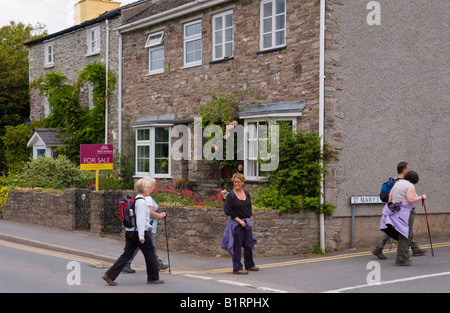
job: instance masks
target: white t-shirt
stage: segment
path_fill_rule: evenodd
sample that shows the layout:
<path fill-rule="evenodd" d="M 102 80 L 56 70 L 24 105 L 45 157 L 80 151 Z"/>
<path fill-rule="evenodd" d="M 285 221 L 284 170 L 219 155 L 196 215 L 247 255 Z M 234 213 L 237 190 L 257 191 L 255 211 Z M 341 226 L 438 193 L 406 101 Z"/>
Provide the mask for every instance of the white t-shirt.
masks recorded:
<path fill-rule="evenodd" d="M 408 205 L 409 203 L 406 198 L 406 195 L 407 189 L 414 188 L 415 191 L 415 187 L 414 184 L 413 184 L 407 180 L 402 179 L 396 182 L 391 191 L 392 197 L 392 202 L 395 203 L 402 202 L 400 203 Z"/>

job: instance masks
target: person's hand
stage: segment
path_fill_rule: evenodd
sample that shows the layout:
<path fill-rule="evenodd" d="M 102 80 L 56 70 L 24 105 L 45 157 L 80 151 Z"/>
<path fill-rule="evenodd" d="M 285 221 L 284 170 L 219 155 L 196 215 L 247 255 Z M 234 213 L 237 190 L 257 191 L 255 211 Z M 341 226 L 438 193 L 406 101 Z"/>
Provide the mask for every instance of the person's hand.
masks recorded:
<path fill-rule="evenodd" d="M 246 222 L 242 220 L 240 220 L 239 224 L 240 222 L 241 226 L 245 228 L 246 226 Z"/>
<path fill-rule="evenodd" d="M 162 212 L 161 215 L 160 219 L 161 218 L 165 218 L 167 215 L 167 213 L 166 212 Z"/>
<path fill-rule="evenodd" d="M 145 238 L 140 238 L 139 240 L 141 244 L 144 244 L 145 240 Z"/>
<path fill-rule="evenodd" d="M 425 200 L 427 198 L 426 195 L 427 194 L 422 194 L 422 200 Z"/>

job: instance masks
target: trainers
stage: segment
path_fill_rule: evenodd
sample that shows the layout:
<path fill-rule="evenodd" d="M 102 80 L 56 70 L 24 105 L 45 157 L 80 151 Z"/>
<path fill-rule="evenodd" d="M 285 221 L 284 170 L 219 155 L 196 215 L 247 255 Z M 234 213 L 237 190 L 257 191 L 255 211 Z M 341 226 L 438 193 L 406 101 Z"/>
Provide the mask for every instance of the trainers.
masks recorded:
<path fill-rule="evenodd" d="M 375 249 L 371 251 L 372 254 L 376 256 L 381 260 L 387 259 L 385 255 L 382 252 Z"/>
<path fill-rule="evenodd" d="M 238 271 L 233 271 L 233 274 L 242 275 L 247 275 L 248 273 L 248 271 L 243 269 L 242 269 Z"/>
<path fill-rule="evenodd" d="M 162 280 L 158 279 L 158 280 L 151 281 L 147 281 L 147 284 L 164 284 L 164 280 Z"/>
<path fill-rule="evenodd" d="M 126 267 L 122 269 L 123 274 L 124 273 L 128 273 L 129 274 L 137 272 L 135 270 L 130 268 L 131 267 Z"/>
<path fill-rule="evenodd" d="M 422 256 L 426 254 L 427 250 L 425 249 L 416 249 L 414 250 L 413 251 L 413 256 Z"/>
<path fill-rule="evenodd" d="M 250 268 L 247 268 L 248 271 L 259 271 L 259 267 L 258 266 L 254 266 Z"/>
<path fill-rule="evenodd" d="M 395 266 L 411 266 L 412 264 L 412 262 L 408 260 L 408 261 L 400 263 L 395 263 Z"/>
<path fill-rule="evenodd" d="M 105 274 L 101 277 L 111 286 L 116 286 L 117 284 L 114 280 Z"/>

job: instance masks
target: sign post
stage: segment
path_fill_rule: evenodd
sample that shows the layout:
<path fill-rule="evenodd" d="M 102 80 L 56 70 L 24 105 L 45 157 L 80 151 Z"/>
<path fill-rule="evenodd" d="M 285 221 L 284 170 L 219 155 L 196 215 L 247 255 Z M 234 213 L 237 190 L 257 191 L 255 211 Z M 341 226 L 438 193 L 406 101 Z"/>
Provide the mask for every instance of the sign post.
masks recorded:
<path fill-rule="evenodd" d="M 352 195 L 350 199 L 351 207 L 351 236 L 350 247 L 352 250 L 353 246 L 354 235 L 355 213 L 355 205 L 368 204 L 383 204 L 385 203 L 381 200 L 379 196 L 372 195 L 362 196 L 358 196 Z"/>
<path fill-rule="evenodd" d="M 95 190 L 98 191 L 98 176 L 99 170 L 113 170 L 113 144 L 80 144 L 80 170 L 96 170 Z"/>

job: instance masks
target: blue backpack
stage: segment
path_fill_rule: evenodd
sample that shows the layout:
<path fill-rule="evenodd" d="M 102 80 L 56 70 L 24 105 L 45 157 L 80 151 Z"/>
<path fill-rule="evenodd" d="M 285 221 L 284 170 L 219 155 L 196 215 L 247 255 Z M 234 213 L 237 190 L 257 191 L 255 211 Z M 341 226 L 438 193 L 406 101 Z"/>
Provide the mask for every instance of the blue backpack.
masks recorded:
<path fill-rule="evenodd" d="M 387 182 L 383 183 L 380 194 L 380 197 L 381 201 L 386 202 L 388 202 L 390 192 L 392 188 L 399 179 L 402 179 L 400 178 L 395 178 L 397 179 L 391 178 L 389 178 L 389 180 Z"/>
<path fill-rule="evenodd" d="M 226 200 L 223 205 L 223 207 L 225 215 L 229 215 L 226 205 Z M 233 199 L 235 196 L 235 195 L 232 189 L 229 194 Z M 247 197 L 249 197 L 249 193 L 245 188 L 244 191 Z"/>

